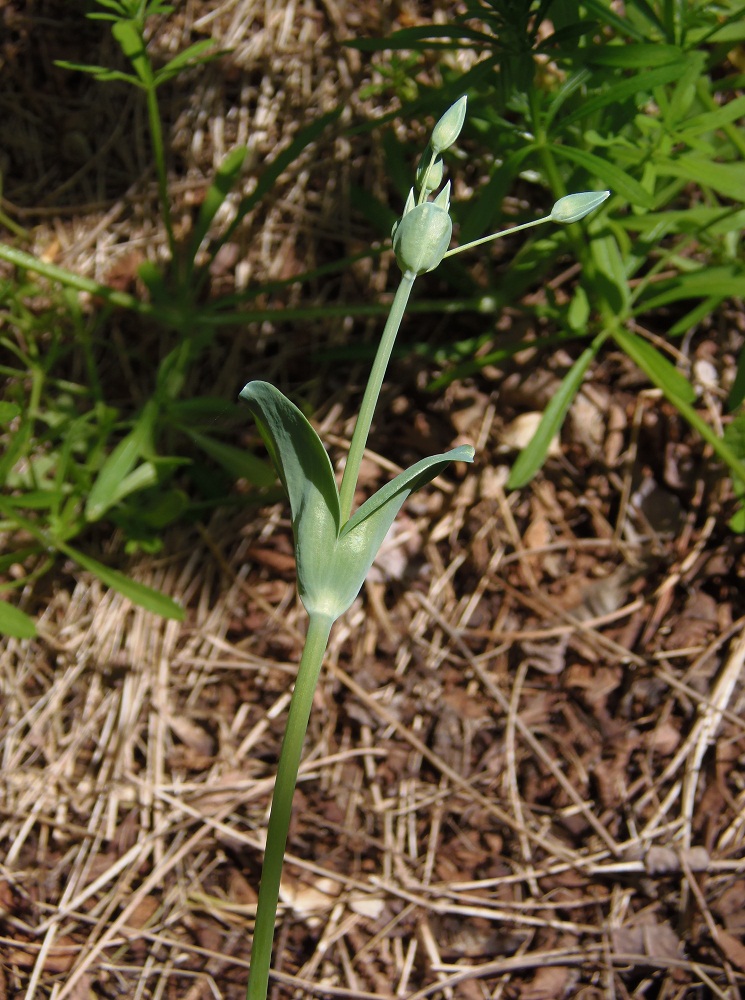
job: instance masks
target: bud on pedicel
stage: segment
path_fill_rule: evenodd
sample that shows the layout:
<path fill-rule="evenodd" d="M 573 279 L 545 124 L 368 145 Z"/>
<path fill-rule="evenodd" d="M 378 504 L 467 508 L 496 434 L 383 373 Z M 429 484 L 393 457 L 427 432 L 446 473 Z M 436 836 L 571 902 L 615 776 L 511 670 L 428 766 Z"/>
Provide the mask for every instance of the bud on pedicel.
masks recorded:
<path fill-rule="evenodd" d="M 448 148 L 455 142 L 462 128 L 465 119 L 467 103 L 467 97 L 464 95 L 444 113 L 433 129 L 430 145 L 436 154 Z"/>
<path fill-rule="evenodd" d="M 405 215 L 400 221 L 393 238 L 393 247 L 399 266 L 404 273 L 411 272 L 417 276 L 435 268 L 441 261 L 448 248 L 452 234 L 452 223 L 447 211 L 439 205 L 429 202 L 424 202 Z"/>
<path fill-rule="evenodd" d="M 606 190 L 601 192 L 586 192 L 571 194 L 560 198 L 554 205 L 549 217 L 553 222 L 567 224 L 578 221 L 595 209 L 609 197 L 610 191 Z"/>
<path fill-rule="evenodd" d="M 444 169 L 443 161 L 439 158 L 435 159 L 432 163 L 432 153 L 430 148 L 428 147 L 421 159 L 416 172 L 416 185 L 424 194 L 428 194 L 438 188 L 442 182 Z M 422 187 L 426 177 L 426 190 Z"/>

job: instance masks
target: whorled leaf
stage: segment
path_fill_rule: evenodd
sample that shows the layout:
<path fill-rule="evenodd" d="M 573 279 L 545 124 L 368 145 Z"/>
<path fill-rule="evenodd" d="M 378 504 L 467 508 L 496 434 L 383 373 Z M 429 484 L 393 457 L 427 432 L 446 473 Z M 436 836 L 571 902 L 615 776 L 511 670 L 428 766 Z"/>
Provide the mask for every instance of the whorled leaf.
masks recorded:
<path fill-rule="evenodd" d="M 299 409 L 271 384 L 254 380 L 246 385 L 240 395 L 248 404 L 290 501 L 296 553 L 298 589 L 302 602 L 310 615 L 322 615 L 333 621 L 347 610 L 359 592 L 375 557 L 399 510 L 408 496 L 429 482 L 452 461 L 473 461 L 473 448 L 465 446 L 421 460 L 393 480 L 366 501 L 345 524 L 341 524 L 339 495 L 330 460 L 318 435 Z"/>

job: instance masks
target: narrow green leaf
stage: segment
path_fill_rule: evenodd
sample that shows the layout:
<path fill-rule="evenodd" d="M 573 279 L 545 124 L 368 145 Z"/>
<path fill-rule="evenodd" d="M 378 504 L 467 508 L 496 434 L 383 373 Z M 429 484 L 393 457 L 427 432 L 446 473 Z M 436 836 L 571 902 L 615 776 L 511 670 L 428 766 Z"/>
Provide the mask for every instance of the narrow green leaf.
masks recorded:
<path fill-rule="evenodd" d="M 214 50 L 214 40 L 210 38 L 201 40 L 191 45 L 171 59 L 167 64 L 159 69 L 155 75 L 155 82 L 156 86 L 171 79 L 184 70 L 218 58 L 224 53 Z M 205 55 L 209 49 L 213 49 L 209 54 Z"/>
<path fill-rule="evenodd" d="M 598 337 L 580 356 L 563 379 L 559 388 L 548 404 L 534 436 L 518 457 L 511 470 L 507 483 L 508 489 L 518 489 L 528 484 L 544 464 L 551 441 L 558 432 L 563 424 L 565 417 L 604 338 Z"/>
<path fill-rule="evenodd" d="M 435 39 L 447 39 L 451 42 L 467 40 L 479 43 L 485 48 L 495 46 L 495 40 L 493 36 L 462 25 L 429 25 L 403 29 L 383 38 L 358 38 L 345 41 L 346 46 L 367 52 L 382 51 L 396 51 L 402 49 L 416 48 L 423 41 L 428 42 Z"/>
<path fill-rule="evenodd" d="M 553 154 L 577 164 L 586 170 L 589 174 L 602 180 L 614 193 L 619 195 L 629 202 L 647 208 L 652 208 L 652 199 L 649 193 L 642 187 L 640 183 L 616 165 L 603 158 L 584 150 L 560 144 L 556 144 L 551 147 Z"/>
<path fill-rule="evenodd" d="M 275 387 L 263 381 L 251 381 L 239 394 L 248 404 L 290 502 L 295 543 L 299 595 L 309 613 L 317 610 L 325 613 L 329 587 L 329 560 L 334 551 L 340 528 L 340 506 L 337 486 L 329 457 L 318 435 L 300 410 Z"/>
<path fill-rule="evenodd" d="M 74 548 L 65 544 L 60 544 L 58 548 L 85 569 L 97 576 L 106 586 L 120 593 L 139 606 L 168 619 L 184 620 L 184 610 L 179 604 L 163 593 L 131 579 L 124 574 L 103 564 Z"/>
<path fill-rule="evenodd" d="M 247 147 L 241 146 L 233 150 L 225 156 L 217 170 L 213 181 L 201 206 L 191 239 L 188 253 L 190 262 L 194 259 L 201 244 L 216 214 L 233 188 L 239 176 L 247 155 Z"/>
<path fill-rule="evenodd" d="M 446 453 L 433 456 L 421 460 L 400 474 L 374 494 L 360 507 L 343 527 L 335 551 L 329 554 L 329 560 L 333 556 L 328 590 L 324 610 L 336 618 L 345 612 L 357 596 L 385 537 L 407 497 L 428 483 L 444 470 L 447 465 L 454 461 L 473 462 L 474 450 L 471 446 L 461 446 Z"/>
<path fill-rule="evenodd" d="M 396 513 L 407 497 L 427 484 L 444 470 L 447 465 L 455 461 L 474 462 L 474 448 L 469 445 L 463 445 L 444 453 L 422 459 L 397 476 L 379 490 L 359 507 L 342 528 L 341 538 L 357 530 L 359 525 L 370 518 L 378 515 L 384 509 L 388 518 L 391 504 L 400 500 Z M 390 518 L 389 528 L 395 517 L 395 512 Z"/>
<path fill-rule="evenodd" d="M 592 96 L 583 101 L 578 108 L 560 119 L 559 126 L 563 134 L 567 126 L 583 119 L 606 107 L 619 104 L 638 94 L 649 93 L 656 87 L 671 82 L 680 76 L 680 65 L 676 65 L 665 65 L 645 73 L 640 73 L 626 79 L 620 80 L 604 88 L 601 93 Z"/>
<path fill-rule="evenodd" d="M 133 21 L 129 20 L 116 21 L 111 28 L 112 34 L 120 46 L 124 55 L 132 65 L 138 77 L 146 87 L 152 86 L 154 81 L 151 63 L 146 51 L 145 43 Z"/>
<path fill-rule="evenodd" d="M 664 159 L 655 165 L 659 175 L 678 177 L 698 184 L 702 187 L 710 188 L 727 198 L 740 202 L 745 201 L 745 169 L 742 163 L 720 163 L 696 156 L 684 156 L 674 160 Z"/>
<path fill-rule="evenodd" d="M 611 332 L 620 347 L 660 390 L 673 402 L 677 400 L 689 405 L 695 401 L 695 390 L 688 380 L 650 343 L 636 334 L 619 326 Z"/>
<path fill-rule="evenodd" d="M 649 284 L 635 303 L 635 313 L 645 312 L 674 302 L 689 299 L 716 297 L 720 299 L 742 297 L 745 286 L 745 269 L 738 265 L 732 265 L 704 268 L 695 272 L 683 274 L 670 279 Z"/>
<path fill-rule="evenodd" d="M 267 488 L 275 483 L 275 472 L 270 466 L 249 452 L 225 443 L 203 434 L 195 432 L 188 432 L 191 439 L 208 455 L 212 458 L 236 479 L 245 479 L 257 487 Z"/>
<path fill-rule="evenodd" d="M 85 508 L 86 519 L 90 521 L 99 520 L 113 504 L 117 502 L 122 481 L 130 474 L 140 456 L 152 449 L 152 433 L 156 412 L 156 406 L 152 401 L 145 406 L 134 428 L 114 449 L 104 463 L 90 491 Z"/>
<path fill-rule="evenodd" d="M 595 269 L 595 280 L 608 304 L 617 316 L 625 316 L 630 306 L 630 291 L 624 265 L 624 259 L 614 235 L 610 232 L 603 235 L 592 235 L 591 251 Z"/>
<path fill-rule="evenodd" d="M 735 378 L 731 387 L 727 402 L 728 409 L 733 412 L 739 408 L 745 400 L 745 350 L 741 350 L 737 362 Z M 745 458 L 745 446 L 741 451 L 741 457 Z M 743 441 L 745 441 L 745 435 L 743 435 Z"/>
<path fill-rule="evenodd" d="M 114 81 L 125 82 L 141 89 L 142 84 L 138 77 L 117 70 L 113 70 L 107 67 L 64 60 L 55 60 L 55 65 L 61 68 L 93 75 L 96 80 L 102 82 L 109 82 Z"/>
<path fill-rule="evenodd" d="M 745 94 L 730 101 L 716 109 L 687 119 L 683 124 L 683 128 L 676 133 L 676 141 L 687 143 L 692 138 L 704 132 L 710 132 L 745 117 Z"/>
<path fill-rule="evenodd" d="M 19 609 L 4 600 L 0 600 L 0 634 L 22 639 L 34 638 L 37 633 L 34 620 Z"/>
<path fill-rule="evenodd" d="M 679 75 L 681 62 L 685 57 L 683 51 L 676 45 L 648 43 L 626 44 L 619 42 L 619 44 L 611 44 L 591 46 L 582 52 L 588 64 L 624 68 L 637 68 L 644 69 L 671 64 L 675 64 Z"/>

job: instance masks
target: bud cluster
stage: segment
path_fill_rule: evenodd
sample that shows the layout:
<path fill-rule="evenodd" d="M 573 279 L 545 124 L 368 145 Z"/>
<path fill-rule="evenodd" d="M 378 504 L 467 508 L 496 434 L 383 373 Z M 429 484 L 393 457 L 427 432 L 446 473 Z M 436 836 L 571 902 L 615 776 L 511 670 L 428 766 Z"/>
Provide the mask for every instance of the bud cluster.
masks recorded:
<path fill-rule="evenodd" d="M 394 225 L 392 233 L 394 253 L 400 268 L 406 274 L 414 276 L 433 270 L 445 257 L 499 238 L 509 232 L 513 233 L 548 222 L 568 224 L 578 221 L 600 206 L 610 195 L 609 191 L 592 191 L 576 193 L 564 196 L 555 203 L 549 215 L 482 238 L 448 251 L 452 230 L 452 224 L 449 213 L 450 201 L 450 181 L 430 201 L 430 196 L 441 187 L 445 167 L 440 154 L 456 141 L 462 129 L 466 114 L 467 98 L 463 96 L 447 110 L 434 127 L 430 140 L 416 171 L 415 188 L 411 189 L 401 219 Z"/>
<path fill-rule="evenodd" d="M 449 180 L 432 201 L 427 199 L 442 185 L 444 166 L 440 154 L 457 140 L 465 119 L 467 99 L 464 95 L 447 110 L 434 127 L 430 141 L 416 172 L 416 189 L 411 189 L 402 217 L 395 225 L 393 231 L 393 247 L 399 266 L 404 273 L 419 275 L 433 269 L 440 263 L 448 249 L 452 233 L 452 222 L 449 214 L 450 184 Z"/>

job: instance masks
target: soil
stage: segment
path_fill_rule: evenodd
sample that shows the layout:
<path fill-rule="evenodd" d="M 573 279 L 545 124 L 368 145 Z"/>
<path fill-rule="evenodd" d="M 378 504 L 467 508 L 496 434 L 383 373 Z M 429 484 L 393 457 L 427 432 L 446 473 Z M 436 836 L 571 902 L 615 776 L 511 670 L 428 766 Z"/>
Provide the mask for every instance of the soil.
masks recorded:
<path fill-rule="evenodd" d="M 740 997 L 745 985 L 745 619 L 743 539 L 731 533 L 732 488 L 706 447 L 624 356 L 606 351 L 583 386 L 543 473 L 521 491 L 505 489 L 511 463 L 577 352 L 530 348 L 535 322 L 515 308 L 498 317 L 410 315 L 403 343 L 494 333 L 523 335 L 525 351 L 435 394 L 425 390 L 440 369 L 406 349 L 392 363 L 363 471 L 361 497 L 418 458 L 467 442 L 477 446 L 475 466 L 457 466 L 407 503 L 359 599 L 335 628 L 312 714 L 296 797 L 279 915 L 271 996 L 277 1000 L 312 996 L 361 1000 Z M 117 536 L 92 553 L 183 602 L 186 622 L 161 621 L 67 563 L 25 596 L 40 625 L 38 641 L 5 640 L 0 671 L 0 997 L 234 999 L 244 996 L 268 810 L 279 749 L 306 622 L 295 592 L 291 529 L 285 504 L 255 510 L 220 508 L 201 524 L 170 530 L 159 556 L 127 558 Z M 153 32 L 152 49 L 166 58 L 198 38 L 211 37 L 229 53 L 163 92 L 177 229 L 186 234 L 215 166 L 233 144 L 248 140 L 256 170 L 314 116 L 345 103 L 341 123 L 295 163 L 241 228 L 213 278 L 214 296 L 295 274 L 365 249 L 372 224 L 354 204 L 357 188 L 392 197 L 379 134 L 363 125 L 397 111 L 379 62 L 341 43 L 450 15 L 416 4 L 189 0 Z M 128 89 L 57 69 L 53 59 L 110 62 L 117 55 L 103 25 L 81 19 L 84 3 L 0 1 L 4 89 L 0 114 L 16 139 L 3 154 L 3 210 L 28 231 L 26 248 L 74 271 L 139 291 L 136 264 L 166 252 L 141 106 Z M 232 399 L 243 381 L 260 373 L 308 407 L 337 464 L 349 439 L 379 320 L 343 317 L 297 323 L 263 322 L 220 336 L 195 390 Z M 281 305 L 388 301 L 396 271 L 386 249 L 331 278 L 288 288 Z M 716 426 L 744 320 L 733 306 L 688 344 L 684 364 L 711 363 L 717 383 L 702 385 L 699 407 Z M 414 145 L 424 135 L 425 121 L 395 125 Z M 260 447 L 249 421 L 239 443 Z M 435 277 L 428 286 L 416 295 L 437 298 Z"/>

